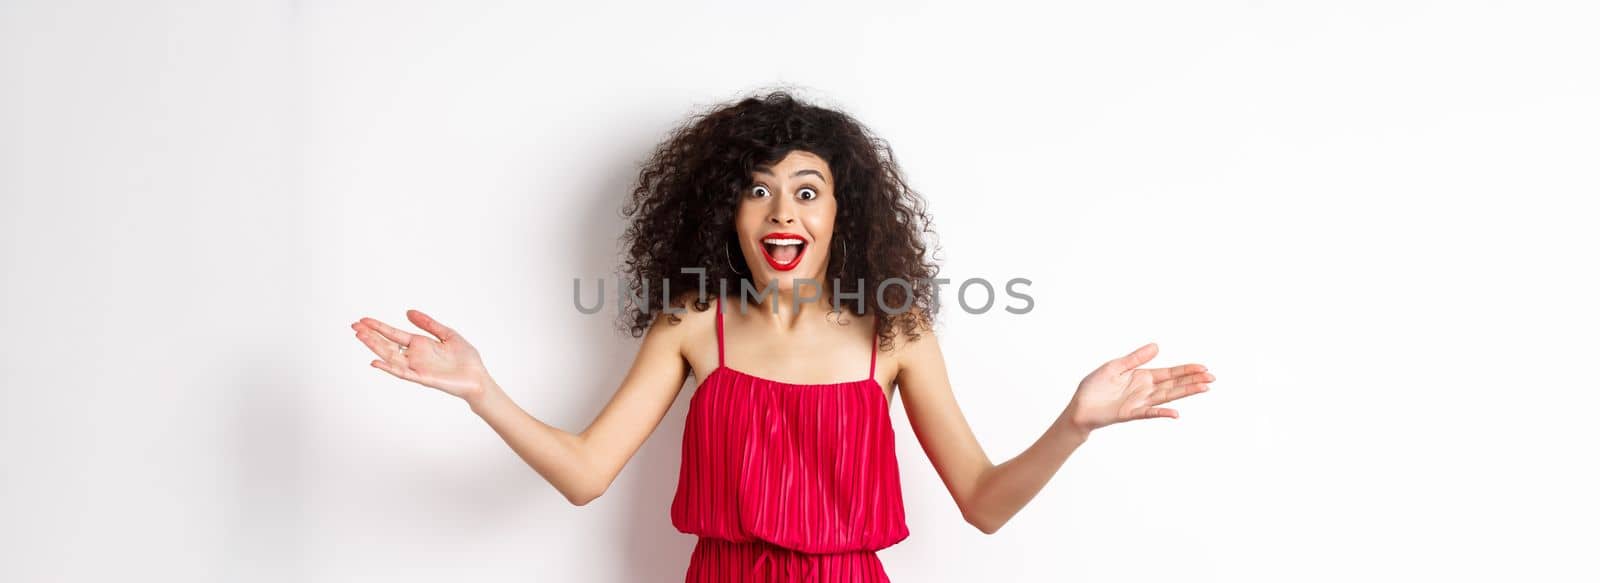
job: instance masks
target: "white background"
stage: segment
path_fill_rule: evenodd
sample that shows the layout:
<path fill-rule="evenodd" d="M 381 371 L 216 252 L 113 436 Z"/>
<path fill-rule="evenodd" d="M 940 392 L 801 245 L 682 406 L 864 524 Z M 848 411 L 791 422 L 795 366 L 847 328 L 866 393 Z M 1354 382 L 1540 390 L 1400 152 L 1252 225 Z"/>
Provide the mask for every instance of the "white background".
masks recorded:
<path fill-rule="evenodd" d="M 457 399 L 380 373 L 348 326 L 364 315 L 403 325 L 405 308 L 421 308 L 468 336 L 513 398 L 542 420 L 581 431 L 613 392 L 638 343 L 612 330 L 613 310 L 587 317 L 571 307 L 571 279 L 611 274 L 622 224 L 617 210 L 642 157 L 684 115 L 755 90 L 782 85 L 855 115 L 892 143 L 912 182 L 930 200 L 948 278 L 1032 278 L 1032 314 L 941 312 L 939 329 L 960 404 L 993 462 L 1005 461 L 1038 438 L 1087 371 L 1150 340 L 1163 347 L 1153 366 L 1203 361 L 1220 377 L 1211 392 L 1177 403 L 1182 419 L 1141 421 L 1098 431 L 1027 508 L 991 537 L 965 524 L 911 432 L 898 395 L 893 408 L 911 537 L 879 554 L 895 581 L 1100 581 L 1595 580 L 1597 411 L 1596 196 L 1600 194 L 1600 16 L 1582 2 L 1108 2 L 1049 8 L 989 4 L 721 3 L 83 2 L 0 3 L 0 231 L 3 235 L 1 579 L 8 581 L 681 581 L 694 540 L 668 523 L 688 390 L 604 498 L 573 508 Z"/>

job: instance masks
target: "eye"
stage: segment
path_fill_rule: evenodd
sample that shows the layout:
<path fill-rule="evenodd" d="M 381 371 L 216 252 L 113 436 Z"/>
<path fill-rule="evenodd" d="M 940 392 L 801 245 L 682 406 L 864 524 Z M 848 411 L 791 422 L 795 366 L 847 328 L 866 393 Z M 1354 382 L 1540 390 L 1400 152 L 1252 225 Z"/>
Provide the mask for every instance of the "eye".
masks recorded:
<path fill-rule="evenodd" d="M 755 197 L 764 197 L 769 195 L 770 193 L 766 187 L 761 185 L 758 185 L 753 187 L 751 191 L 751 195 Z"/>
<path fill-rule="evenodd" d="M 807 187 L 808 188 L 803 188 L 799 191 L 797 193 L 801 200 L 814 200 L 819 196 L 814 189 Z"/>

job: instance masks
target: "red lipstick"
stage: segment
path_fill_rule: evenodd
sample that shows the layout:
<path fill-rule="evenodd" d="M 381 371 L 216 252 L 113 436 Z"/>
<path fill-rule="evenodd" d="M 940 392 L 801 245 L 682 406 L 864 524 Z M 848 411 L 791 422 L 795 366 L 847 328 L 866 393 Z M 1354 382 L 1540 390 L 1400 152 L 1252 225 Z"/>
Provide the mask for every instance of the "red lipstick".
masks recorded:
<path fill-rule="evenodd" d="M 809 245 L 805 238 L 799 235 L 790 233 L 772 233 L 762 237 L 758 242 L 764 258 L 773 269 L 779 271 L 790 271 L 798 265 Z M 777 258 L 782 256 L 784 260 Z"/>

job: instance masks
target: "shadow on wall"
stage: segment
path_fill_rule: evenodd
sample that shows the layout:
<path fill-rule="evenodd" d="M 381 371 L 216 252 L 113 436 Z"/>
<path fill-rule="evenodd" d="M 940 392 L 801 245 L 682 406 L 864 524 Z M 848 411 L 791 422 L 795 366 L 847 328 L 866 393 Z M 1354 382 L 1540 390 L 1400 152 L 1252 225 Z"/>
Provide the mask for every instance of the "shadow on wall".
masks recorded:
<path fill-rule="evenodd" d="M 615 522 L 603 531 L 622 533 L 608 552 L 623 567 L 618 583 L 683 581 L 696 538 L 677 531 L 670 522 L 670 507 L 678 481 L 683 430 L 690 396 L 699 381 L 691 376 L 656 429 L 625 466 L 605 495 L 579 510 L 622 509 L 602 513 Z M 593 362 L 602 364 L 584 369 L 611 372 L 594 378 L 591 385 L 600 389 L 586 393 L 579 408 L 586 423 L 599 413 L 623 379 L 641 342 L 615 330 L 616 307 L 615 270 L 620 262 L 619 238 L 626 227 L 620 211 L 633 186 L 639 170 L 636 160 L 615 160 L 609 167 L 601 169 L 576 233 L 580 239 L 567 248 L 584 251 L 573 254 L 571 274 L 607 273 L 607 308 L 586 318 L 573 340 L 591 348 Z M 617 151 L 636 153 L 639 160 L 648 155 L 660 136 L 637 130 L 632 135 L 618 136 L 616 142 L 628 144 Z M 632 128 L 649 127 L 651 123 L 623 124 Z"/>
<path fill-rule="evenodd" d="M 446 513 L 468 530 L 507 520 L 504 508 L 521 508 L 516 517 L 565 516 L 584 521 L 611 521 L 591 530 L 618 534 L 581 558 L 535 557 L 535 565 L 565 559 L 562 569 L 580 570 L 593 556 L 609 561 L 608 571 L 618 572 L 616 583 L 683 581 L 696 539 L 671 526 L 670 506 L 678 480 L 684 422 L 693 384 L 698 382 L 691 378 L 658 426 L 622 470 L 604 495 L 581 508 L 572 508 L 566 500 L 521 461 L 496 461 L 492 468 L 461 468 L 459 472 L 432 470 L 432 476 L 472 476 L 466 483 L 438 484 L 430 499 L 464 501 Z M 605 272 L 607 303 L 599 313 L 579 316 L 577 325 L 563 328 L 564 341 L 580 348 L 582 363 L 571 363 L 576 370 L 594 372 L 578 379 L 570 393 L 563 393 L 561 410 L 572 413 L 542 419 L 567 431 L 581 431 L 600 413 L 627 374 L 641 341 L 616 329 L 615 270 L 620 262 L 618 241 L 626 225 L 620 211 L 639 173 L 638 160 L 648 155 L 661 136 L 642 128 L 653 128 L 660 120 L 635 118 L 616 120 L 611 135 L 599 139 L 621 155 L 588 165 L 590 176 L 580 179 L 585 186 L 573 194 L 585 201 L 571 226 L 574 239 L 560 256 L 540 258 L 551 269 L 528 276 L 540 279 L 523 282 L 529 289 L 550 286 L 549 273 L 557 273 L 565 302 L 571 291 L 571 277 L 593 278 Z M 562 539 L 570 536 L 569 524 L 562 520 L 527 522 L 518 517 L 513 529 L 540 539 Z M 446 478 L 419 476 L 418 488 Z M 550 194 L 530 185 L 527 195 L 533 199 Z M 535 500 L 528 500 L 530 483 L 537 483 Z M 561 309 L 576 310 L 563 302 Z"/>
<path fill-rule="evenodd" d="M 224 530 L 227 579 L 235 581 L 265 580 L 308 581 L 309 541 L 305 536 L 312 524 L 306 505 L 309 496 L 307 458 L 311 401 L 303 389 L 306 385 L 301 368 L 283 366 L 271 355 L 275 347 L 263 346 L 233 360 L 240 365 L 228 386 L 219 388 L 235 400 L 227 402 L 226 451 L 232 458 L 220 461 L 226 470 L 221 478 L 233 495 L 227 509 L 226 524 L 234 526 Z"/>
<path fill-rule="evenodd" d="M 683 581 L 696 539 L 671 527 L 670 506 L 678 480 L 684 420 L 695 379 L 691 378 L 659 425 L 624 468 L 604 496 L 577 510 L 508 450 L 430 460 L 427 464 L 378 464 L 339 475 L 337 491 L 317 493 L 312 468 L 317 429 L 312 423 L 317 388 L 291 371 L 261 360 L 241 374 L 240 400 L 230 403 L 232 452 L 240 462 L 233 464 L 240 532 L 229 542 L 231 566 L 242 580 L 308 580 L 331 566 L 318 563 L 337 552 L 315 546 L 346 533 L 322 531 L 315 501 L 334 499 L 345 505 L 339 520 L 381 531 L 376 536 L 411 536 L 437 540 L 481 536 L 485 528 L 505 526 L 539 539 L 558 540 L 572 536 L 564 521 L 525 521 L 528 516 L 575 515 L 578 520 L 611 521 L 592 530 L 618 534 L 578 561 L 597 556 L 608 559 L 618 582 Z M 617 330 L 613 271 L 619 263 L 618 240 L 626 223 L 619 212 L 638 174 L 637 159 L 646 156 L 660 136 L 639 128 L 653 128 L 658 120 L 619 123 L 610 142 L 624 155 L 592 165 L 588 186 L 577 193 L 585 202 L 571 232 L 578 238 L 561 257 L 548 257 L 548 263 L 562 278 L 563 293 L 570 293 L 570 276 L 607 273 L 609 306 L 565 330 L 565 341 L 583 348 L 584 371 L 594 371 L 567 397 L 563 409 L 577 412 L 574 424 L 544 419 L 569 431 L 579 431 L 600 412 L 626 374 L 641 341 Z M 396 508 L 392 500 L 358 495 L 372 484 L 383 484 L 388 494 L 423 501 L 419 507 Z M 389 544 L 368 545 L 353 551 L 362 559 L 388 552 Z M 402 554 L 381 554 L 388 568 L 403 567 L 409 557 Z M 446 399 L 414 385 L 404 385 L 423 399 Z M 488 432 L 479 420 L 469 416 L 452 420 Z M 321 354 L 299 355 L 298 362 L 319 362 Z M 486 432 L 486 442 L 503 449 L 499 439 Z M 394 323 L 415 333 L 415 326 L 403 320 Z M 550 285 L 545 280 L 525 282 L 531 287 Z M 561 557 L 534 557 L 535 565 Z"/>

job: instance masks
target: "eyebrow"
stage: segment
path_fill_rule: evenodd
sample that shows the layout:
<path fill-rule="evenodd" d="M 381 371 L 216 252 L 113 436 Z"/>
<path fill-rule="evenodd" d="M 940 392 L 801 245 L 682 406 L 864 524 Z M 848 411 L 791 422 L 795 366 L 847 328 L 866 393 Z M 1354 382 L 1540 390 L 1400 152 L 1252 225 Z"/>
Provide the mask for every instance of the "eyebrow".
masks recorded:
<path fill-rule="evenodd" d="M 819 171 L 812 169 L 802 169 L 792 174 L 791 177 L 797 177 L 809 174 L 814 175 L 826 183 L 827 181 Z M 772 173 L 768 167 L 764 166 L 757 166 L 754 171 L 761 173 L 771 175 Z"/>

